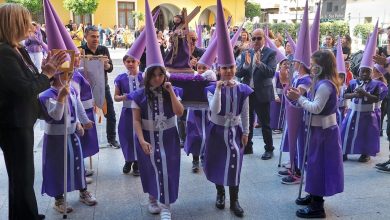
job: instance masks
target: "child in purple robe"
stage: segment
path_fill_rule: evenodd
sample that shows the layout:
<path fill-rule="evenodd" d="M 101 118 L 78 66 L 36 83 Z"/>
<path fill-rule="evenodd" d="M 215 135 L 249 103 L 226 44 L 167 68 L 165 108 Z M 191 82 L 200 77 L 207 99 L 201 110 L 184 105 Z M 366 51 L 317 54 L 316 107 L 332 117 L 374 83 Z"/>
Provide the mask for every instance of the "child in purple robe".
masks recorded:
<path fill-rule="evenodd" d="M 207 179 L 215 184 L 217 190 L 216 207 L 223 210 L 225 206 L 225 191 L 224 186 L 229 186 L 230 204 L 230 208 L 236 216 L 242 217 L 244 212 L 238 201 L 238 195 L 244 148 L 248 142 L 249 128 L 249 96 L 253 91 L 250 87 L 233 80 L 236 69 L 234 64 L 233 66 L 220 67 L 221 80 L 214 85 L 207 87 L 206 90 L 209 102 L 210 111 L 209 115 L 210 121 L 207 127 L 205 153 L 205 162 L 204 169 Z"/>
<path fill-rule="evenodd" d="M 345 114 L 347 106 L 347 101 L 348 100 L 344 99 L 344 94 L 347 87 L 345 81 L 345 74 L 343 73 L 339 73 L 339 77 L 341 82 L 343 82 L 341 86 L 340 85 L 338 101 L 337 106 L 338 104 L 337 117 L 337 121 L 339 126 L 341 126 L 342 122 L 344 119 Z"/>
<path fill-rule="evenodd" d="M 160 66 L 149 66 L 146 71 L 144 83 L 145 88 L 136 90 L 127 97 L 132 99 L 131 106 L 133 110 L 133 119 L 134 129 L 137 137 L 135 141 L 142 185 L 144 192 L 149 194 L 149 204 L 148 209 L 150 213 L 155 214 L 160 213 L 162 219 L 171 219 L 170 204 L 174 203 L 178 197 L 180 166 L 180 143 L 176 124 L 177 118 L 183 115 L 184 108 L 180 101 L 178 88 L 174 88 L 167 80 L 167 74 L 165 68 Z M 161 207 L 157 204 L 159 200 Z"/>
<path fill-rule="evenodd" d="M 375 108 L 374 104 L 378 102 L 386 96 L 382 86 L 383 83 L 379 81 L 371 79 L 372 69 L 367 67 L 361 67 L 359 71 L 359 80 L 351 80 L 349 85 L 344 95 L 344 99 L 351 99 L 351 105 L 343 122 L 341 128 L 341 132 L 344 160 L 348 159 L 347 154 L 362 154 L 358 160 L 360 162 L 367 162 L 370 160 L 370 156 L 374 156 L 380 151 L 379 134 L 379 123 L 380 121 L 375 113 Z"/>
<path fill-rule="evenodd" d="M 90 84 L 86 78 L 84 78 L 89 76 L 86 76 L 82 69 L 77 69 L 80 65 L 80 58 L 78 54 L 75 58 L 75 64 L 74 62 L 75 69 L 72 78 L 71 85 L 76 91 L 78 93 L 84 109 L 89 119 L 93 124 L 92 128 L 88 129 L 84 131 L 84 135 L 79 137 L 81 144 L 83 152 L 83 157 L 85 158 L 90 157 L 94 155 L 99 152 L 99 147 L 97 135 L 97 131 L 95 123 L 94 102 L 92 91 Z M 86 169 L 85 173 L 87 177 L 93 175 L 94 170 L 90 169 Z M 92 178 L 87 178 L 87 182 L 88 184 L 92 182 Z"/>
<path fill-rule="evenodd" d="M 299 184 L 301 176 L 300 171 L 302 165 L 304 149 L 305 129 L 305 125 L 304 117 L 296 119 L 296 124 L 298 131 L 297 138 L 296 136 L 297 142 L 296 149 L 290 149 L 296 146 L 289 146 L 288 141 L 289 136 L 288 128 L 289 126 L 287 125 L 283 135 L 282 149 L 288 148 L 290 153 L 290 169 L 283 170 L 278 172 L 278 175 L 283 177 L 281 181 L 284 184 L 290 185 L 293 184 Z M 292 82 L 292 87 L 298 89 L 301 95 L 306 97 L 312 82 L 309 72 L 305 65 L 299 62 L 295 62 L 295 69 L 298 71 Z M 294 105 L 297 110 L 302 112 L 302 115 L 304 115 L 304 110 L 298 103 L 285 100 L 285 102 L 291 102 L 286 105 Z M 288 111 L 288 106 L 286 106 L 286 111 Z"/>
<path fill-rule="evenodd" d="M 80 141 L 78 135 L 82 136 L 84 133 L 84 129 L 90 129 L 93 125 L 93 121 L 89 120 L 84 110 L 83 106 L 77 93 L 72 87 L 64 86 L 65 79 L 63 78 L 64 74 L 55 76 L 51 88 L 43 92 L 39 95 L 39 99 L 44 116 L 45 122 L 45 130 L 43 142 L 43 146 L 42 167 L 43 171 L 42 194 L 46 194 L 55 198 L 54 208 L 61 213 L 74 211 L 68 204 L 66 209 L 63 195 L 64 185 L 64 133 L 67 128 L 68 139 L 67 144 L 68 151 L 67 158 L 68 163 L 67 184 L 67 191 L 70 192 L 76 190 L 80 191 L 79 201 L 89 206 L 97 205 L 97 201 L 87 189 L 85 177 L 85 173 L 83 158 L 83 154 Z M 66 129 L 64 125 L 64 104 L 66 97 L 68 104 L 68 116 L 66 119 L 69 123 Z"/>
<path fill-rule="evenodd" d="M 295 202 L 299 205 L 307 205 L 307 207 L 296 211 L 296 215 L 301 218 L 326 218 L 323 196 L 331 196 L 344 191 L 344 179 L 340 136 L 339 129 L 336 118 L 337 106 L 337 100 L 340 80 L 339 80 L 336 68 L 336 61 L 332 52 L 328 51 L 316 51 L 311 58 L 311 73 L 314 77 L 313 93 L 310 94 L 310 99 L 303 96 L 297 88 L 290 88 L 287 95 L 290 100 L 296 100 L 300 106 L 311 114 L 309 143 L 307 151 L 307 168 L 305 190 L 309 195 L 303 198 L 298 198 Z"/>
<path fill-rule="evenodd" d="M 127 55 L 123 56 L 123 63 L 128 71 L 117 76 L 114 82 L 115 84 L 115 91 L 114 100 L 117 102 L 123 102 L 122 110 L 118 126 L 119 141 L 121 146 L 125 161 L 123 168 L 123 173 L 128 174 L 132 168 L 134 176 L 140 176 L 139 172 L 135 145 L 134 138 L 133 123 L 133 119 L 131 105 L 132 101 L 127 99 L 127 95 L 136 90 L 143 87 L 143 83 L 142 72 L 139 71 L 139 61 Z"/>
<path fill-rule="evenodd" d="M 187 136 L 185 140 L 184 147 L 185 152 L 189 155 L 190 153 L 193 155 L 192 168 L 192 172 L 197 173 L 200 168 L 199 161 L 201 157 L 202 161 L 204 156 L 204 151 L 206 136 L 206 126 L 209 121 L 207 115 L 209 111 L 205 109 L 199 110 L 188 109 L 186 124 L 186 132 L 185 132 Z M 199 74 L 204 78 L 209 81 L 216 81 L 216 74 L 205 65 L 198 63 L 197 66 L 197 72 L 195 72 L 195 75 Z"/>

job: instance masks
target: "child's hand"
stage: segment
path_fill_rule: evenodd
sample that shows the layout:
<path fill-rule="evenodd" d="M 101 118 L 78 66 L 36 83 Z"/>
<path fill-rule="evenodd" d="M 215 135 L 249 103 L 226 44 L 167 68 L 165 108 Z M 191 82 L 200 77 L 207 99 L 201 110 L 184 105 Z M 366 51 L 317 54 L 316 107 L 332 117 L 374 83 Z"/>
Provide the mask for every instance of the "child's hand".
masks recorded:
<path fill-rule="evenodd" d="M 69 85 L 65 85 L 65 86 L 61 88 L 58 95 L 58 99 L 57 101 L 61 103 L 64 103 L 66 96 L 70 93 L 70 89 Z"/>
<path fill-rule="evenodd" d="M 221 89 L 224 84 L 224 81 L 217 81 L 216 86 L 217 89 Z"/>
<path fill-rule="evenodd" d="M 173 92 L 173 88 L 171 83 L 169 82 L 165 82 L 163 86 L 165 90 L 166 89 L 168 92 Z"/>
<path fill-rule="evenodd" d="M 84 130 L 80 123 L 77 123 L 76 128 L 76 132 L 79 136 L 83 136 L 84 134 Z"/>
<path fill-rule="evenodd" d="M 280 103 L 281 101 L 279 97 L 275 97 L 275 102 L 276 102 Z"/>
<path fill-rule="evenodd" d="M 242 136 L 241 140 L 243 145 L 242 148 L 243 148 L 247 145 L 248 141 L 248 136 L 246 135 L 242 135 Z"/>
<path fill-rule="evenodd" d="M 129 94 L 125 93 L 121 96 L 121 100 L 124 101 L 128 100 L 127 99 L 127 95 Z"/>
<path fill-rule="evenodd" d="M 141 142 L 140 143 L 140 144 L 143 150 L 146 155 L 150 155 L 153 149 L 152 148 L 151 144 L 145 141 Z"/>
<path fill-rule="evenodd" d="M 87 130 L 92 128 L 94 123 L 93 121 L 89 121 L 88 123 L 84 124 L 83 123 L 83 128 Z"/>

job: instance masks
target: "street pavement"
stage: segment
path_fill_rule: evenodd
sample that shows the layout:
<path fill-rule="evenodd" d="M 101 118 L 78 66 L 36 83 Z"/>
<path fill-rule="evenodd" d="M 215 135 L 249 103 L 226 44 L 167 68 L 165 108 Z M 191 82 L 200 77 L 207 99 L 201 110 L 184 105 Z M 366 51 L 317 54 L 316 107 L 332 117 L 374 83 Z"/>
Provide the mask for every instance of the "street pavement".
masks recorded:
<path fill-rule="evenodd" d="M 152 215 L 147 212 L 148 196 L 143 192 L 139 176 L 123 175 L 122 170 L 124 163 L 122 151 L 118 149 L 107 148 L 107 142 L 105 132 L 105 119 L 101 124 L 97 124 L 100 152 L 93 157 L 93 168 L 95 172 L 92 184 L 88 185 L 88 189 L 96 196 L 98 203 L 94 208 L 86 206 L 78 201 L 78 192 L 68 193 L 68 202 L 75 210 L 68 215 L 68 219 L 97 220 L 106 220 L 159 219 L 159 215 Z M 294 202 L 298 195 L 299 185 L 284 185 L 280 183 L 281 178 L 277 175 L 279 151 L 275 149 L 275 157 L 267 161 L 259 159 L 264 150 L 260 129 L 256 129 L 254 140 L 254 154 L 244 156 L 239 196 L 239 201 L 245 212 L 245 219 L 266 219 L 279 220 L 296 219 L 295 212 L 299 207 Z M 358 155 L 350 156 L 350 160 L 344 163 L 345 181 L 345 192 L 325 199 L 325 206 L 328 219 L 368 219 L 372 220 L 381 219 L 390 219 L 390 174 L 379 173 L 373 168 L 375 163 L 382 162 L 388 159 L 389 153 L 388 142 L 385 137 L 381 137 L 381 152 L 369 162 L 364 164 L 357 162 Z M 186 155 L 182 150 L 179 197 L 176 203 L 172 205 L 172 218 L 177 220 L 204 219 L 216 220 L 225 219 L 236 219 L 229 209 L 229 197 L 227 192 L 226 210 L 217 210 L 214 205 L 216 193 L 215 186 L 206 179 L 203 172 L 196 174 L 191 173 L 192 157 Z M 45 214 L 47 219 L 60 219 L 63 217 L 53 209 L 54 199 L 46 195 L 41 195 L 42 173 L 42 145 L 41 140 L 43 132 L 38 124 L 35 128 L 35 145 L 34 149 L 35 165 L 35 190 L 38 202 L 39 212 Z M 0 153 L 0 219 L 8 219 L 8 183 L 2 150 Z M 111 50 L 111 55 L 114 60 L 114 72 L 108 75 L 112 94 L 114 90 L 113 83 L 116 76 L 125 70 L 122 64 L 122 57 L 125 53 L 124 49 Z M 281 134 L 273 135 L 275 148 L 278 148 L 281 138 Z M 115 109 L 119 120 L 121 104 L 115 103 Z M 288 155 L 283 153 L 282 161 L 286 160 Z M 89 161 L 86 159 L 86 166 L 89 167 Z"/>

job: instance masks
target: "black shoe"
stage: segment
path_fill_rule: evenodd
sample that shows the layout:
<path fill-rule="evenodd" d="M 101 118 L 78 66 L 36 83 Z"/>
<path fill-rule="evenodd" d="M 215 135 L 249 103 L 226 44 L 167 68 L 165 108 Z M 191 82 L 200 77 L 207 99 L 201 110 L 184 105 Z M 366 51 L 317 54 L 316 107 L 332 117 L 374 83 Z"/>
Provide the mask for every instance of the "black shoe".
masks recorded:
<path fill-rule="evenodd" d="M 263 155 L 261 157 L 262 160 L 268 160 L 272 158 L 273 156 L 273 151 L 265 151 Z"/>
<path fill-rule="evenodd" d="M 390 165 L 390 160 L 387 161 L 382 163 L 377 163 L 375 166 L 375 168 L 381 168 L 379 167 L 383 168 L 387 166 L 389 163 Z"/>
<path fill-rule="evenodd" d="M 192 171 L 193 173 L 197 173 L 198 172 L 200 167 L 199 162 L 200 161 L 192 161 Z"/>
<path fill-rule="evenodd" d="M 318 209 L 313 208 L 312 204 L 311 206 L 310 204 L 309 206 L 302 209 L 297 210 L 296 212 L 296 216 L 302 218 L 326 218 L 326 215 L 323 207 Z"/>
<path fill-rule="evenodd" d="M 38 214 L 38 219 L 41 220 L 45 219 L 45 215 L 42 214 Z"/>
<path fill-rule="evenodd" d="M 244 150 L 244 155 L 249 154 L 253 154 L 253 149 L 252 145 L 247 145 Z"/>
<path fill-rule="evenodd" d="M 343 161 L 347 161 L 348 159 L 348 158 L 347 154 L 344 154 L 343 157 Z"/>
<path fill-rule="evenodd" d="M 216 201 L 215 206 L 219 209 L 224 209 L 225 207 L 225 194 L 224 192 L 222 193 L 217 193 Z"/>
<path fill-rule="evenodd" d="M 310 194 L 308 195 L 303 198 L 297 198 L 295 201 L 296 204 L 299 205 L 309 205 L 312 201 L 312 197 Z"/>
<path fill-rule="evenodd" d="M 359 158 L 358 161 L 358 162 L 365 163 L 369 161 L 370 160 L 370 156 L 362 154 Z"/>
<path fill-rule="evenodd" d="M 244 213 L 244 211 L 241 207 L 238 201 L 238 200 L 235 201 L 230 203 L 230 210 L 232 210 L 237 217 L 243 217 Z"/>
<path fill-rule="evenodd" d="M 123 167 L 123 172 L 124 174 L 128 174 L 131 170 L 131 168 L 132 162 L 128 162 L 126 161 L 124 166 Z"/>
<path fill-rule="evenodd" d="M 133 163 L 132 168 L 133 172 L 132 175 L 135 176 L 140 176 L 140 174 L 138 166 L 138 162 L 136 161 L 134 162 Z"/>
<path fill-rule="evenodd" d="M 378 167 L 377 170 L 379 172 L 386 173 L 390 173 L 390 164 L 387 165 L 383 167 Z"/>
<path fill-rule="evenodd" d="M 109 146 L 115 149 L 119 149 L 120 148 L 120 144 L 115 140 L 114 141 L 110 141 L 108 142 Z"/>

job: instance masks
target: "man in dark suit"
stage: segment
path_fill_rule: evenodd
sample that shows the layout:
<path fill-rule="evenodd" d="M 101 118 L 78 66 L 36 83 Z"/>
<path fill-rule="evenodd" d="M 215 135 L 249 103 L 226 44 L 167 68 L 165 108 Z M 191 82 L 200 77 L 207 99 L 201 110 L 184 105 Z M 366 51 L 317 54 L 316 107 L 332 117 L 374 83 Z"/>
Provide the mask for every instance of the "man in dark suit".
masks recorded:
<path fill-rule="evenodd" d="M 252 42 L 253 48 L 242 53 L 240 58 L 241 60 L 237 70 L 236 77 L 243 78 L 243 82 L 251 87 L 255 91 L 249 96 L 250 119 L 250 132 L 247 147 L 246 145 L 244 154 L 253 154 L 252 144 L 253 145 L 252 139 L 253 135 L 254 113 L 255 112 L 260 120 L 262 127 L 262 133 L 265 144 L 265 152 L 261 157 L 264 161 L 272 158 L 274 149 L 273 145 L 272 132 L 270 126 L 270 103 L 274 98 L 274 94 L 272 81 L 276 68 L 276 52 L 265 46 L 265 36 L 263 30 L 259 29 L 255 29 L 252 34 Z"/>

